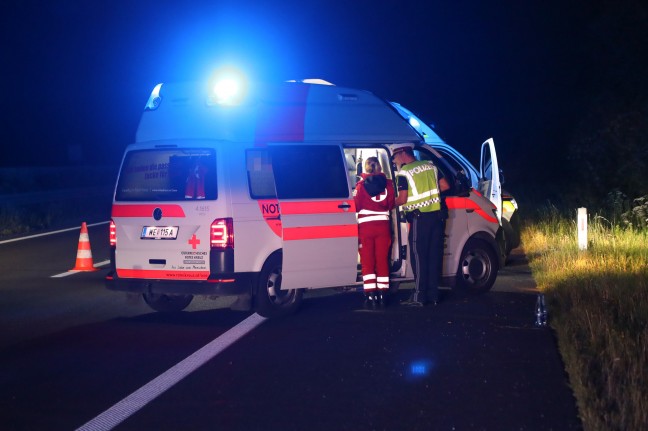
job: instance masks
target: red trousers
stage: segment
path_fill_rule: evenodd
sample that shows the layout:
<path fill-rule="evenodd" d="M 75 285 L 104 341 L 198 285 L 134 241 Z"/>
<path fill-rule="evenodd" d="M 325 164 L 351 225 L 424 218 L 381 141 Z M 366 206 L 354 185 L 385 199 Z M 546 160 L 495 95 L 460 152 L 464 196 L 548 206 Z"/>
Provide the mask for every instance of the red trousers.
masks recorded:
<path fill-rule="evenodd" d="M 390 225 L 389 221 L 372 221 L 359 224 L 359 238 L 360 246 L 359 251 L 360 255 L 364 290 L 385 289 L 389 289 L 389 255 L 391 243 L 391 238 Z"/>

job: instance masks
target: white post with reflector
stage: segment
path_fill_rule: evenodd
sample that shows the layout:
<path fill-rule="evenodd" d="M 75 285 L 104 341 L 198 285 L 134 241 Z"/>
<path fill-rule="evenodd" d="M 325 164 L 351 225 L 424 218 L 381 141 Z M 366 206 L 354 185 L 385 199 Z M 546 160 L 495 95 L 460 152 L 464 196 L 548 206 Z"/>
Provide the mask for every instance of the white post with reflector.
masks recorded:
<path fill-rule="evenodd" d="M 578 244 L 579 250 L 587 250 L 587 212 L 586 208 L 578 208 L 577 217 Z"/>

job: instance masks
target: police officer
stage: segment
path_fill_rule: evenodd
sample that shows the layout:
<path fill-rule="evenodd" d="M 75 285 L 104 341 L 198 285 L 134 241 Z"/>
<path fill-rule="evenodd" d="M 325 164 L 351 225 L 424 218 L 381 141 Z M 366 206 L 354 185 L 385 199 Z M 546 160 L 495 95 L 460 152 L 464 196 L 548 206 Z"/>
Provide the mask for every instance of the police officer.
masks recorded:
<path fill-rule="evenodd" d="M 362 175 L 363 179 L 357 184 L 354 193 L 355 206 L 358 212 L 359 234 L 359 249 L 363 281 L 363 290 L 365 294 L 367 306 L 385 305 L 389 284 L 389 252 L 391 244 L 390 212 L 395 206 L 395 193 L 392 181 L 387 179 L 383 173 L 377 157 L 368 157 L 364 165 L 365 171 Z"/>
<path fill-rule="evenodd" d="M 403 207 L 406 217 L 410 224 L 409 228 L 408 239 L 415 281 L 415 289 L 408 300 L 401 304 L 411 306 L 422 306 L 429 303 L 435 305 L 439 302 L 438 289 L 438 282 L 440 277 L 443 254 L 445 222 L 441 208 L 441 192 L 449 188 L 444 179 L 440 184 L 437 168 L 431 161 L 418 161 L 413 152 L 413 144 L 406 143 L 392 145 L 392 159 L 399 170 L 397 174 L 397 193 L 396 204 Z"/>

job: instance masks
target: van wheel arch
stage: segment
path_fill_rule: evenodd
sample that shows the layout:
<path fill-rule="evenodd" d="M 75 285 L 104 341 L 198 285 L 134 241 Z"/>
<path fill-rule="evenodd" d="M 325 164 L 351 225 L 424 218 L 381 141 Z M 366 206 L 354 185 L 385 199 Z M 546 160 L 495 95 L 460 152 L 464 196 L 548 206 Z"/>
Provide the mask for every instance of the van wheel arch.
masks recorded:
<path fill-rule="evenodd" d="M 285 316 L 295 313 L 300 306 L 303 299 L 303 289 L 299 289 L 281 290 L 282 262 L 282 254 L 280 250 L 271 254 L 265 262 L 259 275 L 258 283 L 254 292 L 254 309 L 261 316 L 269 318 Z"/>

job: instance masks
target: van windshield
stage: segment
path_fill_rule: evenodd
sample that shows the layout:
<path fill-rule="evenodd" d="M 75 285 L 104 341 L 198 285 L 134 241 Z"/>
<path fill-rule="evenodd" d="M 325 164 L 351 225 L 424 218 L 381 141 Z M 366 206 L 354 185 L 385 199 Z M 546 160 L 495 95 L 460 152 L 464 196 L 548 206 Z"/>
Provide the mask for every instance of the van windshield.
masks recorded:
<path fill-rule="evenodd" d="M 190 200 L 215 200 L 217 196 L 216 171 L 216 163 L 214 151 L 210 149 L 188 149 L 166 148 L 162 149 L 130 151 L 126 156 L 120 172 L 116 193 L 116 201 L 167 201 Z"/>

